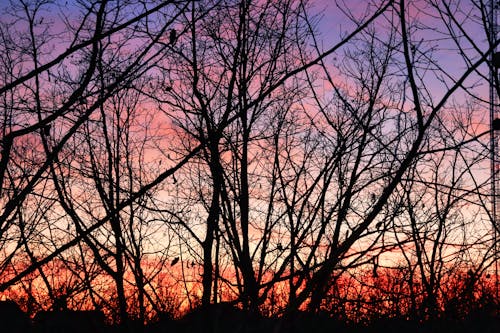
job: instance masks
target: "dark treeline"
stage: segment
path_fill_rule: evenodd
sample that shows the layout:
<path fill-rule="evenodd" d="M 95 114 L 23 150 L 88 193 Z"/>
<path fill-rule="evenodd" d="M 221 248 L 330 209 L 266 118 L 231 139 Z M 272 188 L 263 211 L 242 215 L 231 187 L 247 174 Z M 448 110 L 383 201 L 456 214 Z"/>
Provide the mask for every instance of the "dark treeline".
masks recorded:
<path fill-rule="evenodd" d="M 237 332 L 312 332 L 316 333 L 333 331 L 340 332 L 360 333 L 375 332 L 437 332 L 449 331 L 458 332 L 481 332 L 492 333 L 497 331 L 500 319 L 491 314 L 484 311 L 469 311 L 467 317 L 459 319 L 451 317 L 422 321 L 401 317 L 371 318 L 370 322 L 350 322 L 334 317 L 325 310 L 314 314 L 309 312 L 301 311 L 287 314 L 280 317 L 272 316 L 270 317 L 237 308 L 227 303 L 217 303 L 204 308 L 198 308 L 177 319 L 165 317 L 146 324 L 135 321 L 129 321 L 125 331 L 130 333 L 205 332 L 218 332 L 222 333 Z M 123 327 L 118 324 L 113 324 L 106 322 L 104 314 L 100 311 L 92 310 L 67 310 L 41 311 L 31 320 L 13 301 L 0 301 L 0 308 L 1 312 L 0 317 L 3 323 L 2 329 L 7 332 L 20 333 L 57 333 L 62 332 L 85 333 L 89 332 L 101 333 L 124 332 Z"/>
<path fill-rule="evenodd" d="M 296 0 L 161 0 L 96 1 L 22 0 L 0 5 L 0 298 L 16 302 L 35 326 L 47 332 L 58 328 L 42 328 L 46 318 L 97 315 L 96 324 L 120 331 L 160 330 L 175 324 L 178 330 L 247 331 L 321 331 L 325 326 L 353 331 L 397 327 L 398 332 L 427 324 L 430 331 L 449 325 L 469 332 L 481 321 L 486 331 L 498 323 L 499 299 L 497 214 L 492 211 L 491 151 L 489 107 L 498 108 L 497 42 L 494 1 L 372 0 L 363 2 Z"/>

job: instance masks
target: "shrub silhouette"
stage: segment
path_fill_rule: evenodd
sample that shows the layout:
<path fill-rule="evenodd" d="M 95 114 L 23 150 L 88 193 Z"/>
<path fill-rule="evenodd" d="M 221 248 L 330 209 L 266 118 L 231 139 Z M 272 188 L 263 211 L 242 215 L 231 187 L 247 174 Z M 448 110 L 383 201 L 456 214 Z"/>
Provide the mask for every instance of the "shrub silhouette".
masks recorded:
<path fill-rule="evenodd" d="M 87 311 L 63 310 L 59 310 L 57 311 L 41 311 L 37 313 L 34 319 L 36 330 L 37 328 L 37 333 L 102 333 L 105 331 L 105 320 L 103 312 L 93 310 Z"/>
<path fill-rule="evenodd" d="M 31 332 L 32 328 L 30 319 L 20 308 L 14 301 L 8 300 L 0 301 L 0 331 L 4 332 L 15 333 L 22 333 Z"/>
<path fill-rule="evenodd" d="M 237 308 L 228 303 L 219 303 L 204 307 L 199 307 L 187 314 L 179 320 L 178 332 L 193 333 L 240 333 L 263 332 L 267 331 L 264 326 L 266 320 L 257 314 Z"/>

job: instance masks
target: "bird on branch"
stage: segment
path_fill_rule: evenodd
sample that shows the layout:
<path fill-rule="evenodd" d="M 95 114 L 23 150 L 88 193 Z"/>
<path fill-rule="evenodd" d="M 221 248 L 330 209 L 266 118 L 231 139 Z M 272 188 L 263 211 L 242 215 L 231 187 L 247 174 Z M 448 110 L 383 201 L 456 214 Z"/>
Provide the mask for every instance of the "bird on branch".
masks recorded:
<path fill-rule="evenodd" d="M 177 37 L 177 33 L 175 29 L 173 29 L 170 31 L 169 38 L 169 44 L 173 46 L 175 42 Z"/>
<path fill-rule="evenodd" d="M 50 135 L 50 132 L 51 126 L 52 125 L 48 124 L 44 126 L 43 129 L 44 135 L 46 135 L 46 136 Z"/>
<path fill-rule="evenodd" d="M 177 257 L 173 259 L 171 263 L 171 266 L 173 266 L 179 262 L 179 257 Z"/>

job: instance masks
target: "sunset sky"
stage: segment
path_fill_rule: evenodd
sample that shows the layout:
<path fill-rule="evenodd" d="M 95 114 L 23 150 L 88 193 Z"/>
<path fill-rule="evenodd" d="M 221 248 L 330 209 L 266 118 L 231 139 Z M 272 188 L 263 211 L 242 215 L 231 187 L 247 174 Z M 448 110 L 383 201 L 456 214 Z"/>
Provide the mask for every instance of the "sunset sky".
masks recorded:
<path fill-rule="evenodd" d="M 357 321 L 388 315 L 424 320 L 446 316 L 457 298 L 468 296 L 468 283 L 479 290 L 478 299 L 498 287 L 498 251 L 491 204 L 489 121 L 489 45 L 483 18 L 488 12 L 485 1 L 313 1 L 305 8 L 302 1 L 85 1 L 1 2 L 0 7 L 0 290 L 4 299 L 14 299 L 32 316 L 40 310 L 58 311 L 64 308 L 103 310 L 111 322 L 123 324 L 133 319 L 146 323 L 167 312 L 176 316 L 198 307 L 229 300 L 240 308 L 278 317 L 297 310 L 326 311 L 332 316 Z M 396 315 L 395 304 L 403 310 Z"/>

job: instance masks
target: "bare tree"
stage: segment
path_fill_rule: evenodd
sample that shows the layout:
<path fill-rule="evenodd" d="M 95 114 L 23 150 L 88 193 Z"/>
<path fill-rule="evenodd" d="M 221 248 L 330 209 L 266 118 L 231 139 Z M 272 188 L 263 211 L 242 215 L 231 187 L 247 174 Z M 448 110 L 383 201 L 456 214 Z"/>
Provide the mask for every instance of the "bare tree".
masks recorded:
<path fill-rule="evenodd" d="M 463 129 L 460 139 L 449 139 L 458 133 L 451 130 L 445 133 L 440 125 L 447 111 L 453 104 L 453 96 L 458 95 L 469 80 L 486 61 L 492 45 L 483 45 L 475 50 L 477 54 L 464 56 L 464 70 L 451 76 L 445 66 L 436 55 L 442 50 L 419 34 L 426 30 L 419 25 L 420 16 L 413 16 L 405 1 L 400 1 L 385 13 L 385 23 L 382 27 L 365 30 L 347 50 L 339 68 L 344 85 L 334 78 L 328 65 L 323 65 L 325 77 L 330 84 L 333 98 L 326 103 L 318 98 L 323 92 L 317 91 L 316 100 L 322 121 L 315 121 L 321 137 L 333 151 L 326 156 L 333 156 L 320 172 L 333 175 L 328 179 L 337 179 L 336 183 L 326 183 L 323 196 L 331 201 L 317 218 L 319 228 L 304 268 L 308 274 L 299 282 L 305 284 L 291 308 L 299 308 L 306 300 L 311 311 L 319 309 L 328 289 L 336 280 L 335 276 L 350 266 L 373 261 L 374 269 L 378 264 L 378 257 L 366 258 L 373 246 L 378 244 L 397 210 L 387 210 L 387 203 L 400 189 L 409 170 L 433 154 L 428 147 L 438 147 L 443 151 L 452 150 L 468 142 L 474 147 L 477 137 Z M 433 258 L 438 258 L 446 243 L 444 238 L 449 236 L 452 221 L 451 208 L 465 197 L 454 192 L 484 155 L 482 151 L 468 156 L 469 160 L 458 170 L 455 165 L 465 159 L 463 151 L 443 157 L 455 166 L 447 197 L 436 197 L 432 204 L 439 212 L 436 216 L 439 220 Z M 441 80 L 443 88 L 442 95 L 432 92 L 428 80 L 432 79 Z M 473 182 L 467 184 L 468 190 L 477 191 L 483 188 Z M 443 180 L 434 178 L 434 182 L 425 175 L 425 181 L 442 184 Z M 354 23 L 359 22 L 354 12 L 349 12 Z M 294 210 L 298 205 L 292 201 L 288 206 Z M 326 246 L 326 251 L 316 251 L 321 246 Z M 447 28 L 450 24 L 446 20 L 442 24 Z M 473 21 L 472 15 L 464 18 Z M 489 132 L 487 128 L 480 136 Z M 412 174 L 408 179 L 416 179 Z M 342 166 L 335 165 L 339 160 Z"/>
<path fill-rule="evenodd" d="M 437 317 L 446 284 L 468 263 L 467 287 L 477 285 L 497 258 L 491 229 L 485 228 L 494 220 L 489 207 L 488 176 L 483 175 L 489 147 L 485 139 L 490 129 L 480 115 L 490 106 L 482 94 L 498 42 L 491 32 L 487 2 L 373 0 L 356 7 L 338 1 L 336 9 L 346 17 L 346 29 L 326 49 L 309 0 L 270 1 L 234 0 L 174 1 L 87 1 L 66 5 L 39 0 L 9 4 L 13 17 L 0 19 L 1 154 L 0 159 L 0 291 L 18 286 L 29 294 L 36 283 L 53 306 L 81 298 L 96 307 L 106 306 L 125 327 L 134 316 L 142 323 L 167 309 L 191 308 L 229 301 L 255 312 L 267 307 L 293 315 L 305 307 L 315 313 L 327 308 L 332 298 L 348 313 L 364 316 L 378 304 L 383 301 L 363 296 L 364 292 L 383 289 L 379 275 L 392 270 L 397 276 L 392 283 L 406 290 L 390 298 L 408 301 L 408 313 L 422 312 L 422 317 Z M 113 296 L 97 285 L 100 278 L 113 286 Z M 350 296 L 344 283 L 358 283 Z M 185 299 L 164 300 L 174 294 L 185 294 Z M 371 276 L 370 283 L 361 284 L 359 276 Z M 59 269 L 67 279 L 55 279 Z M 278 294 L 285 299 L 274 305 Z"/>

